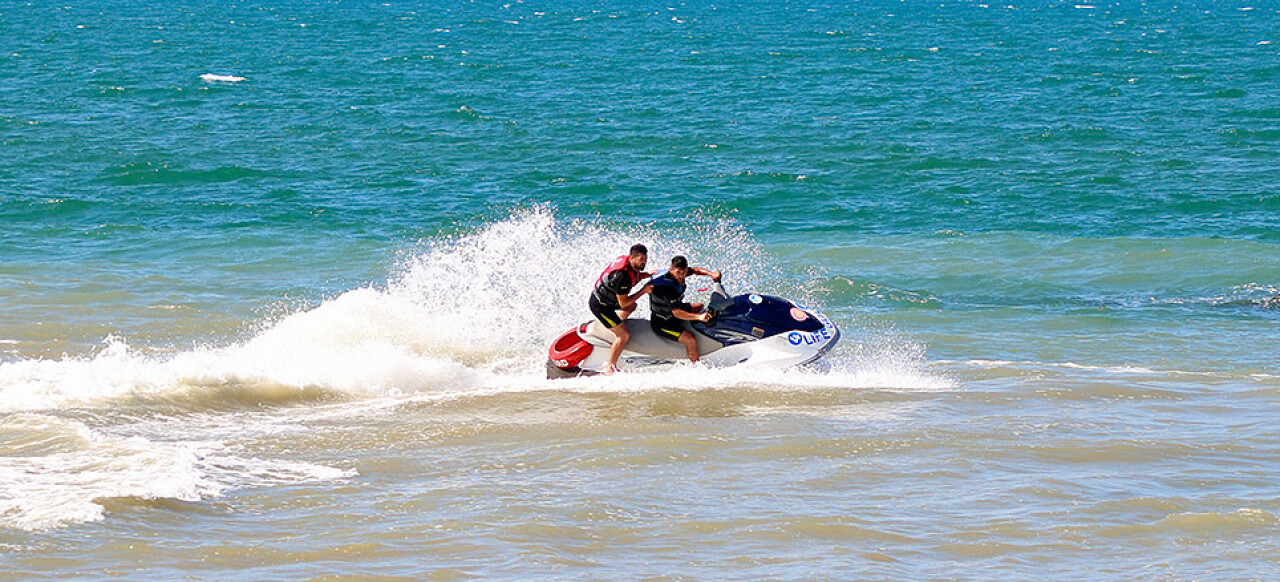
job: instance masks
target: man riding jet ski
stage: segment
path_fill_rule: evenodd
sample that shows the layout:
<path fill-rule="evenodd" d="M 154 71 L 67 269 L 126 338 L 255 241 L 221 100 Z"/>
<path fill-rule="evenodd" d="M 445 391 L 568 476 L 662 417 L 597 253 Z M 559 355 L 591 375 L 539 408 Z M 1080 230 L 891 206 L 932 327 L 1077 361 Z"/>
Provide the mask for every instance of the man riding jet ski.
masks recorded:
<path fill-rule="evenodd" d="M 688 275 L 695 274 L 712 277 L 713 282 L 719 283 L 721 276 L 720 272 L 689 266 L 685 256 L 677 255 L 672 260 L 669 270 L 652 278 L 650 284 L 650 327 L 655 334 L 662 338 L 678 342 L 685 346 L 687 357 L 693 363 L 698 362 L 699 356 L 695 336 L 685 327 L 684 322 L 695 323 L 709 323 L 713 314 L 700 303 L 688 303 L 684 301 Z"/>
<path fill-rule="evenodd" d="M 839 339 L 839 330 L 831 320 L 819 312 L 780 298 L 757 294 L 746 294 L 730 297 L 718 280 L 712 284 L 712 295 L 706 307 L 705 321 L 694 321 L 678 318 L 670 326 L 690 333 L 700 361 L 715 366 L 745 365 L 780 368 L 811 363 L 827 353 Z M 569 329 L 558 337 L 549 348 L 548 378 L 568 377 L 603 373 L 609 364 L 609 352 L 617 335 L 596 320 Z M 655 325 L 641 319 L 626 319 L 619 324 L 627 327 L 629 338 L 617 361 L 618 369 L 633 370 L 669 366 L 691 359 L 685 344 L 660 337 Z"/>

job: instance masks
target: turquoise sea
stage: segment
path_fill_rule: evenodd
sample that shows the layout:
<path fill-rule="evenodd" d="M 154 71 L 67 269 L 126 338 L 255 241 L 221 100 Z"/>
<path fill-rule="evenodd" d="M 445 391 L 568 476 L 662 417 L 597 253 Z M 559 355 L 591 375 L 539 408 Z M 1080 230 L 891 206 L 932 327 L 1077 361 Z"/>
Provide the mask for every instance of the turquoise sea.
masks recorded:
<path fill-rule="evenodd" d="M 112 0 L 87 3 L 0 2 L 0 580 L 86 579 L 1271 580 L 1280 570 L 1280 143 L 1280 6 L 1273 2 L 640 1 L 597 0 L 470 2 Z M 546 346 L 560 332 L 589 318 L 585 299 L 600 268 L 636 241 L 649 245 L 656 267 L 675 253 L 725 273 L 728 288 L 789 297 L 819 307 L 842 327 L 842 342 L 818 367 L 782 371 L 698 368 L 546 381 Z"/>

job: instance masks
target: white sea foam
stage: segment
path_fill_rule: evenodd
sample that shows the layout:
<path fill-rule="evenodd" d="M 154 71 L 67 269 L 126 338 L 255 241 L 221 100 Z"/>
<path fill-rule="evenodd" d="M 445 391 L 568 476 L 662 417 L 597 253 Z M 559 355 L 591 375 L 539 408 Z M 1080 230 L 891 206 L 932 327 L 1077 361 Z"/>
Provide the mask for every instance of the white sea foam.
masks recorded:
<path fill-rule="evenodd" d="M 585 392 L 616 392 L 666 390 L 729 390 L 739 388 L 763 389 L 780 392 L 822 390 L 884 390 L 908 392 L 929 392 L 956 389 L 957 383 L 944 377 L 929 374 L 921 369 L 859 369 L 821 370 L 798 369 L 782 370 L 747 367 L 717 368 L 687 364 L 659 371 L 647 372 L 633 372 L 610 377 L 598 376 L 547 381 L 553 386 Z"/>
<path fill-rule="evenodd" d="M 0 438 L 5 444 L 5 454 L 0 456 L 0 527 L 27 530 L 42 530 L 71 523 L 101 520 L 105 512 L 101 500 L 115 498 L 164 499 L 195 501 L 218 496 L 228 489 L 339 478 L 355 473 L 313 464 L 242 457 L 229 453 L 221 443 L 210 441 L 159 442 L 138 436 L 116 436 L 92 429 L 77 421 L 44 415 L 21 413 L 0 418 Z"/>

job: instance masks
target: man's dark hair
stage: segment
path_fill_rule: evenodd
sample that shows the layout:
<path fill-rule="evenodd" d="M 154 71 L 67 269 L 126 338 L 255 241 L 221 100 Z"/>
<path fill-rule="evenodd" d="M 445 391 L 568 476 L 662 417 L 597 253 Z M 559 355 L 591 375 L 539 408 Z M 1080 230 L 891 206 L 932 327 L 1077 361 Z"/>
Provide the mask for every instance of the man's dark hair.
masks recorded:
<path fill-rule="evenodd" d="M 647 255 L 648 253 L 647 247 L 645 245 L 636 243 L 631 247 L 629 252 L 630 256 L 642 255 Z"/>
<path fill-rule="evenodd" d="M 672 258 L 671 263 L 671 268 L 688 268 L 688 263 L 686 257 L 681 255 L 677 255 Z"/>

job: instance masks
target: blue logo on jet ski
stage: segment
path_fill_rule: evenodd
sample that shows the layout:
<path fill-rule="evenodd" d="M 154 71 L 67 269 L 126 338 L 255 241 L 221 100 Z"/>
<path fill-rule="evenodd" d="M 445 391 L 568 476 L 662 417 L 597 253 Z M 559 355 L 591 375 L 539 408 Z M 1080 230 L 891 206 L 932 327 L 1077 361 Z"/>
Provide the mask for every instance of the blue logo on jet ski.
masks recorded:
<path fill-rule="evenodd" d="M 829 341 L 832 337 L 828 327 L 824 327 L 813 332 L 805 332 L 793 331 L 788 334 L 787 338 L 790 344 L 798 346 L 802 344 L 809 345 L 813 345 Z"/>

